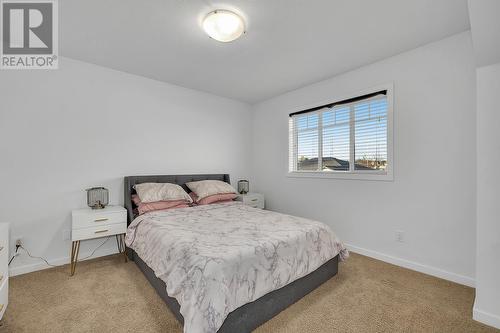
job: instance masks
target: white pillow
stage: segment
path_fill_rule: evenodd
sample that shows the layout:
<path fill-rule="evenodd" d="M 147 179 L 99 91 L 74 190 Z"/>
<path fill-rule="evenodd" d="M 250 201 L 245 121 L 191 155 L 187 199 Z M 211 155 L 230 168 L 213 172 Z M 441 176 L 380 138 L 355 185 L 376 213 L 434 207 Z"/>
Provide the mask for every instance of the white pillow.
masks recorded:
<path fill-rule="evenodd" d="M 191 198 L 182 187 L 176 184 L 168 183 L 142 183 L 134 186 L 139 197 L 142 203 L 147 203 L 151 202 L 164 201 L 185 200 L 190 203 L 193 202 Z"/>
<path fill-rule="evenodd" d="M 199 200 L 209 196 L 219 194 L 236 193 L 236 190 L 229 184 L 225 182 L 217 180 L 205 180 L 201 181 L 198 181 L 186 183 L 187 187 L 193 191 L 197 196 Z"/>

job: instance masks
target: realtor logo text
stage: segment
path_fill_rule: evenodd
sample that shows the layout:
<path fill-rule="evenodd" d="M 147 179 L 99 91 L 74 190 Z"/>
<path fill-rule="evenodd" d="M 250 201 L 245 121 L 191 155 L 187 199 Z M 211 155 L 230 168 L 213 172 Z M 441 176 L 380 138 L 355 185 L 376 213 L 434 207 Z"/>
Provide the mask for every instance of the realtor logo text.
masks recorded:
<path fill-rule="evenodd" d="M 0 69 L 58 69 L 57 6 L 56 0 L 41 0 L 24 2 L 9 0 L 0 0 L 1 7 L 2 29 L 1 35 L 2 36 Z"/>

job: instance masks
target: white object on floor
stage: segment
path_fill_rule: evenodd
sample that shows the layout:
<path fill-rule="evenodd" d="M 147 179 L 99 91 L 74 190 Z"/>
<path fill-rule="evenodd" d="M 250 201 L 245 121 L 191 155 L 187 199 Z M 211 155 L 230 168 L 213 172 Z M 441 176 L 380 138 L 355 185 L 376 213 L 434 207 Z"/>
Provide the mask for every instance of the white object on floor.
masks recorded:
<path fill-rule="evenodd" d="M 120 206 L 108 206 L 103 209 L 97 209 L 85 208 L 72 211 L 72 229 L 71 238 L 72 242 L 70 271 L 73 276 L 78 258 L 79 249 L 81 240 L 86 240 L 111 236 L 115 236 L 117 241 L 118 251 L 125 254 L 124 236 L 127 228 L 127 213 L 126 209 Z"/>
<path fill-rule="evenodd" d="M 6 223 L 0 223 L 0 320 L 5 312 L 8 304 L 8 262 L 9 258 L 8 255 L 9 233 L 9 225 Z"/>
<path fill-rule="evenodd" d="M 246 194 L 239 194 L 235 200 L 243 202 L 246 205 L 256 208 L 264 209 L 265 205 L 265 202 L 264 195 L 260 193 L 248 193 Z"/>

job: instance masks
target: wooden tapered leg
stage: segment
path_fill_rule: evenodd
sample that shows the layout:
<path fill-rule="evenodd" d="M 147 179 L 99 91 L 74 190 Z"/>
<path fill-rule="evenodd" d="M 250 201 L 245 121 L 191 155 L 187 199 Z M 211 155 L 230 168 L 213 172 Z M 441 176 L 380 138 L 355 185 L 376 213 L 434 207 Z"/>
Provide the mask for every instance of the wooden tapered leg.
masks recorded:
<path fill-rule="evenodd" d="M 121 234 L 114 237 L 116 237 L 117 245 L 119 253 L 121 253 L 124 255 L 125 261 L 126 263 L 128 260 L 126 253 L 125 238 L 125 234 Z"/>
<path fill-rule="evenodd" d="M 75 245 L 74 247 L 75 242 L 73 241 L 71 246 L 70 263 L 70 276 L 72 276 L 73 261 L 74 255 Z"/>
<path fill-rule="evenodd" d="M 121 248 L 120 239 L 120 235 L 116 234 L 118 235 L 115 235 L 117 246 L 117 250 L 118 248 L 119 253 L 121 253 Z"/>
<path fill-rule="evenodd" d="M 126 248 L 125 239 L 126 235 L 124 234 L 121 235 L 122 243 L 123 253 L 125 262 L 128 262 L 128 258 L 126 252 Z"/>
<path fill-rule="evenodd" d="M 80 246 L 80 242 L 79 240 L 77 241 L 73 241 L 72 244 L 71 255 L 70 272 L 70 276 L 73 276 L 75 272 L 76 266 L 78 259 L 79 250 Z"/>

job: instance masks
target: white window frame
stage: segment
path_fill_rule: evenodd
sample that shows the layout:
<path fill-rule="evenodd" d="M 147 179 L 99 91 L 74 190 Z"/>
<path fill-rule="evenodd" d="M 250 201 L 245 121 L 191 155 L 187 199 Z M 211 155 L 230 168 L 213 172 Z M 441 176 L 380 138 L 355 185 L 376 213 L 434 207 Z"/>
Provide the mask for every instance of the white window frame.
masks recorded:
<path fill-rule="evenodd" d="M 394 111 L 393 105 L 394 103 L 393 96 L 393 83 L 388 83 L 345 96 L 320 102 L 315 103 L 311 105 L 298 108 L 293 112 L 310 109 L 320 105 L 324 105 L 365 95 L 384 90 L 388 91 L 387 92 L 387 166 L 386 170 L 355 170 L 353 163 L 350 163 L 350 171 L 314 171 L 298 170 L 292 171 L 288 170 L 287 176 L 301 178 L 322 178 L 341 179 L 364 180 L 387 181 L 393 181 L 394 177 L 394 166 L 393 135 Z M 355 132 L 351 129 L 354 125 L 351 112 L 350 129 L 350 161 L 353 161 L 355 152 L 354 145 L 354 138 Z M 291 136 L 289 132 L 289 153 L 290 151 L 290 145 L 294 144 L 296 137 L 295 132 Z M 319 146 L 318 157 L 318 161 L 321 161 L 322 155 L 322 150 Z M 293 156 L 294 160 L 292 162 L 296 166 L 297 153 L 294 151 Z M 318 135 L 322 135 L 322 128 L 320 126 Z M 292 157 L 288 156 L 289 160 L 288 167 L 290 170 L 290 161 Z M 310 113 L 312 114 L 320 111 L 315 111 Z"/>

